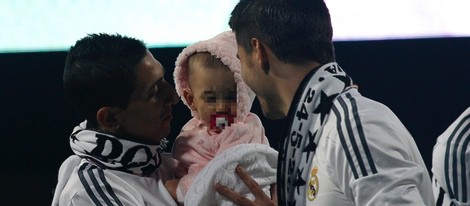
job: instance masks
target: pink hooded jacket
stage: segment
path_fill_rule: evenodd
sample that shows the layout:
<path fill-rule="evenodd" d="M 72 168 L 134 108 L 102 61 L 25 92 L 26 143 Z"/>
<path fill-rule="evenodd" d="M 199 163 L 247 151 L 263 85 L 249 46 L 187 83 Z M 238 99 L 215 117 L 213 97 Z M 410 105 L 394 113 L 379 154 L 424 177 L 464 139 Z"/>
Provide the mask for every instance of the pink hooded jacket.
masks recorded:
<path fill-rule="evenodd" d="M 176 173 L 177 177 L 181 177 L 177 190 L 178 200 L 182 201 L 191 184 L 192 180 L 207 163 L 220 153 L 233 146 L 241 144 L 252 143 L 264 144 L 269 145 L 268 140 L 265 135 L 264 129 L 258 116 L 250 112 L 251 107 L 255 96 L 254 92 L 246 85 L 242 78 L 240 71 L 241 69 L 240 62 L 237 57 L 237 46 L 234 33 L 230 31 L 226 31 L 210 39 L 198 42 L 185 48 L 178 56 L 175 64 L 174 77 L 176 90 L 179 96 L 182 97 L 184 89 L 189 87 L 188 80 L 188 60 L 191 55 L 198 52 L 208 52 L 220 59 L 234 74 L 234 78 L 237 84 L 237 122 L 226 128 L 219 134 L 208 134 L 207 127 L 203 127 L 196 110 L 190 110 L 193 118 L 187 123 L 183 127 L 172 148 L 173 157 L 179 161 L 179 165 Z M 184 104 L 191 109 L 185 99 L 181 98 Z"/>

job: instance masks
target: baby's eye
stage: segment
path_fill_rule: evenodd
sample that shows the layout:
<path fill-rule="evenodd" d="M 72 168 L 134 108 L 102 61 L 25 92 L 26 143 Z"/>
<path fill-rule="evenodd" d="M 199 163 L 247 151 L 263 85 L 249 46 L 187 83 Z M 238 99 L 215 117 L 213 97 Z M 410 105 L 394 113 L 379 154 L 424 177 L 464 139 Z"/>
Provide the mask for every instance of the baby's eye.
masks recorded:
<path fill-rule="evenodd" d="M 217 99 L 216 94 L 214 92 L 210 91 L 205 91 L 203 95 L 203 98 L 205 102 L 210 103 L 215 103 Z"/>
<path fill-rule="evenodd" d="M 228 94 L 225 98 L 226 101 L 231 102 L 236 102 L 237 98 L 236 94 L 234 93 L 232 94 Z"/>
<path fill-rule="evenodd" d="M 210 103 L 215 103 L 216 101 L 216 96 L 205 96 L 204 98 L 205 102 Z"/>

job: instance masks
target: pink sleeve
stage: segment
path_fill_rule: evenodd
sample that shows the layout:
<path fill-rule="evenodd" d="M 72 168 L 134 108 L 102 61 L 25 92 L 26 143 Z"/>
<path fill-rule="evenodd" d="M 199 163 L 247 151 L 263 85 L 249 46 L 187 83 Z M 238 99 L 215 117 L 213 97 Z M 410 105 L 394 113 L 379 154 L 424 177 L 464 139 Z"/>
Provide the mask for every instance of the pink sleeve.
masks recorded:
<path fill-rule="evenodd" d="M 183 130 L 176 139 L 174 144 L 172 153 L 174 158 L 178 160 L 179 164 L 175 172 L 177 172 L 176 176 L 181 177 L 178 186 L 177 192 L 184 197 L 191 184 L 193 179 L 208 162 L 214 158 L 215 154 L 219 147 L 218 143 L 215 141 L 215 137 L 209 135 L 206 127 L 198 127 L 198 122 L 190 120 L 183 128 Z"/>
<path fill-rule="evenodd" d="M 213 158 L 218 145 L 214 145 L 214 143 L 205 129 L 196 127 L 197 121 L 192 121 L 192 120 L 183 127 L 184 132 L 183 130 L 176 139 L 173 145 L 172 150 L 173 157 L 179 161 L 182 165 L 188 168 L 190 165 L 195 164 L 204 165 Z"/>

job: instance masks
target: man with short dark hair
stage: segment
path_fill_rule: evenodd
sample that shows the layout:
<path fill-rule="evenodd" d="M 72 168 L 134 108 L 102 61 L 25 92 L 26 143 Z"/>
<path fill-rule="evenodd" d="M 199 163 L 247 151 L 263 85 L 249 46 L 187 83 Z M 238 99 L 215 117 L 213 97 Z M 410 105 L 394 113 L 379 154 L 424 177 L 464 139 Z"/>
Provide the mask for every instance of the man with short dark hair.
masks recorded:
<path fill-rule="evenodd" d="M 335 61 L 332 39 L 333 32 L 328 8 L 322 0 L 241 0 L 233 10 L 229 23 L 236 36 L 238 47 L 238 55 L 242 65 L 242 76 L 246 83 L 256 93 L 265 116 L 272 119 L 287 118 L 287 127 L 283 133 L 280 147 L 277 184 L 280 205 L 433 205 L 433 197 L 429 175 L 413 138 L 397 117 L 386 106 L 362 96 L 348 75 Z M 255 185 L 250 188 L 258 195 L 254 204 L 220 185 L 216 185 L 217 190 L 238 204 L 247 205 L 274 203 L 263 196 Z M 242 171 L 237 171 L 243 179 L 249 180 Z"/>
<path fill-rule="evenodd" d="M 59 172 L 59 178 L 52 205 L 177 205 L 164 186 L 165 179 L 172 178 L 169 171 L 173 159 L 160 155 L 159 146 L 170 131 L 170 122 L 172 118 L 172 107 L 178 100 L 175 90 L 164 80 L 164 69 L 148 50 L 142 41 L 120 35 L 92 34 L 78 40 L 68 53 L 63 76 L 63 83 L 66 96 L 86 120 L 76 127 L 70 137 L 70 147 L 75 154 L 68 158 L 62 165 Z"/>

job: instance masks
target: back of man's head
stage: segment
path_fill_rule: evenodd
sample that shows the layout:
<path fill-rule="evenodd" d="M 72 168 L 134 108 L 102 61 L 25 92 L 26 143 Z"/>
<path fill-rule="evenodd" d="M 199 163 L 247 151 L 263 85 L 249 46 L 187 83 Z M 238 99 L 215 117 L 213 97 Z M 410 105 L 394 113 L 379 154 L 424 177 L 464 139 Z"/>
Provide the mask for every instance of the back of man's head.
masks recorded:
<path fill-rule="evenodd" d="M 82 116 L 87 119 L 90 125 L 97 128 L 96 113 L 102 106 L 117 106 L 122 108 L 126 108 L 131 94 L 134 89 L 136 78 L 136 74 L 135 69 L 145 55 L 147 49 L 145 45 L 142 41 L 120 35 L 98 34 L 91 34 L 77 41 L 75 45 L 71 47 L 67 56 L 63 77 L 63 84 L 66 97 Z"/>
<path fill-rule="evenodd" d="M 332 39 L 333 32 L 328 8 L 322 0 L 240 0 L 232 12 L 229 24 L 236 34 L 237 41 L 246 51 L 251 52 L 250 42 L 251 38 L 256 38 L 265 44 L 269 46 L 274 53 L 280 60 L 293 64 L 300 64 L 313 61 L 320 63 L 327 63 L 335 60 Z"/>

